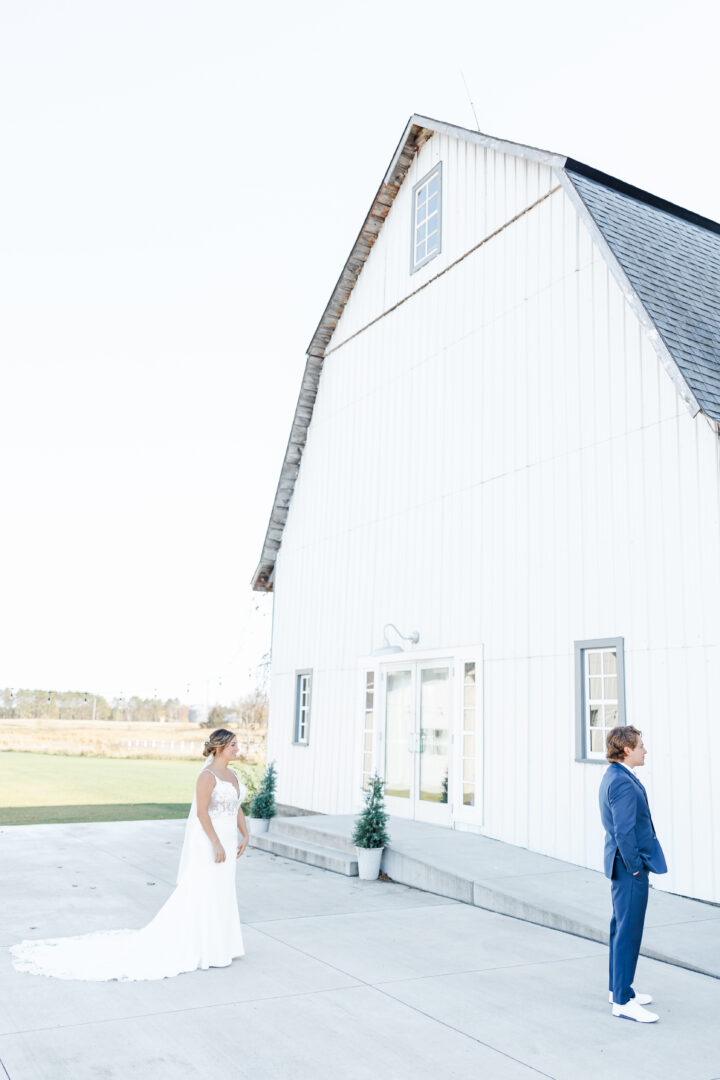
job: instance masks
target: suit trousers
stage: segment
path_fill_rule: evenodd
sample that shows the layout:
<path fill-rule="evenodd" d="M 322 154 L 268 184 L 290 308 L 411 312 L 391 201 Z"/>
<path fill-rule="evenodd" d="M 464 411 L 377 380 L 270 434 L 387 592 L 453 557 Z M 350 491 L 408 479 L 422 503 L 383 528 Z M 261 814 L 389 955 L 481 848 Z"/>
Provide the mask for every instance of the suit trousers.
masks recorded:
<path fill-rule="evenodd" d="M 613 912 L 610 927 L 609 952 L 609 988 L 612 992 L 614 1003 L 624 1004 L 635 995 L 632 987 L 641 944 L 649 892 L 648 870 L 644 868 L 635 876 L 631 875 L 618 853 L 615 859 L 611 882 L 611 889 Z"/>

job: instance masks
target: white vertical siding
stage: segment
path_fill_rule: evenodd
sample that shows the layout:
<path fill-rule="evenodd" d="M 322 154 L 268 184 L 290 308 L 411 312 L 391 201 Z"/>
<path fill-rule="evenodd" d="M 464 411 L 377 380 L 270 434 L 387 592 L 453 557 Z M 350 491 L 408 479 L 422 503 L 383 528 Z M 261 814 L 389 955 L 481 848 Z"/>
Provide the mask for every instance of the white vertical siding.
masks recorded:
<path fill-rule="evenodd" d="M 715 715 L 720 667 L 718 439 L 703 416 L 691 419 L 570 201 L 558 190 L 430 286 L 358 334 L 372 320 L 555 185 L 550 169 L 435 135 L 418 155 L 347 306 L 327 358 L 276 569 L 270 752 L 279 765 L 279 800 L 326 812 L 347 812 L 359 804 L 359 740 L 362 712 L 358 659 L 380 644 L 385 621 L 420 631 L 422 649 L 484 642 L 485 742 L 484 830 L 489 835 L 588 866 L 600 867 L 602 839 L 596 802 L 602 766 L 574 761 L 574 640 L 611 636 L 625 638 L 628 721 L 643 729 L 650 752 L 644 775 L 671 870 L 662 887 L 718 902 L 720 884 L 713 846 L 720 809 L 720 740 Z M 444 252 L 419 274 L 409 275 L 410 189 L 439 157 L 444 162 Z M 310 747 L 293 747 L 294 671 L 314 669 Z"/>
<path fill-rule="evenodd" d="M 441 134 L 434 134 L 416 155 L 374 247 L 372 272 L 367 273 L 369 264 L 362 271 L 331 342 L 331 350 L 345 341 L 383 311 L 387 310 L 424 284 L 555 186 L 552 170 L 547 166 L 478 146 Z M 431 170 L 439 160 L 443 166 L 443 233 L 441 254 L 417 272 L 410 274 L 411 242 L 412 191 L 415 184 Z M 428 329 L 442 333 L 442 327 L 434 323 Z M 517 269 L 509 265 L 508 272 Z"/>

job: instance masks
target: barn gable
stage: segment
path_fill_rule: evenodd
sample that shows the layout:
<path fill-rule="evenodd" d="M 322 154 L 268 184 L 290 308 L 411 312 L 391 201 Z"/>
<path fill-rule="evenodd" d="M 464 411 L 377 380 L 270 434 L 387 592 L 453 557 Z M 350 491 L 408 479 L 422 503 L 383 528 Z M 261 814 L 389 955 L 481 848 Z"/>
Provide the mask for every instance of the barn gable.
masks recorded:
<path fill-rule="evenodd" d="M 325 356 L 367 322 L 350 316 L 350 309 L 362 310 L 361 295 L 372 287 L 369 278 L 356 285 L 373 248 L 389 244 L 386 222 L 407 179 L 415 182 L 418 156 L 434 134 L 461 145 L 480 147 L 510 161 L 537 165 L 537 179 L 528 184 L 525 170 L 524 198 L 517 205 L 524 208 L 545 197 L 561 184 L 581 215 L 628 299 L 648 330 L 660 360 L 693 416 L 702 409 L 711 420 L 720 421 L 720 300 L 720 226 L 563 156 L 508 142 L 418 116 L 411 117 L 308 348 L 307 363 L 261 558 L 253 579 L 253 588 L 269 592 L 273 586 L 274 567 L 300 466 Z M 473 236 L 462 251 L 449 251 L 408 280 L 407 265 L 400 286 L 383 296 L 383 310 L 399 306 L 473 250 Z M 493 237 L 492 228 L 513 221 L 511 207 L 502 222 L 486 221 L 480 244 Z M 409 198 L 410 183 L 402 192 Z"/>

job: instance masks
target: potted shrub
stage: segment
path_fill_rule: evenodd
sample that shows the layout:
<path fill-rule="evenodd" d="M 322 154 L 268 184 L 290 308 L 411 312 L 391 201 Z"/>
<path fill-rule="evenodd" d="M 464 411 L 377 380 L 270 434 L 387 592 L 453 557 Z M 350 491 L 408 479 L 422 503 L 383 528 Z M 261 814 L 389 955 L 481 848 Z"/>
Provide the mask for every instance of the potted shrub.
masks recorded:
<path fill-rule="evenodd" d="M 355 846 L 358 859 L 359 878 L 367 880 L 376 880 L 379 874 L 383 850 L 390 841 L 386 826 L 388 815 L 384 806 L 383 782 L 376 773 L 370 778 L 365 800 L 365 806 L 356 823 L 352 839 Z"/>
<path fill-rule="evenodd" d="M 274 795 L 276 784 L 276 772 L 274 763 L 270 763 L 266 769 L 261 785 L 250 801 L 248 818 L 251 832 L 257 834 L 267 832 L 270 820 L 277 814 Z"/>

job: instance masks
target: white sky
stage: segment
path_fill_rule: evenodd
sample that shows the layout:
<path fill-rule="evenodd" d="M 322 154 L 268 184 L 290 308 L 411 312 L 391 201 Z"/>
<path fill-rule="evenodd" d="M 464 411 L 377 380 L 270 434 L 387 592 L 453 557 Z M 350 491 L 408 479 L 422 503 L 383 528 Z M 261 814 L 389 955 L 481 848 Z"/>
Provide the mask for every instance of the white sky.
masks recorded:
<path fill-rule="evenodd" d="M 717 19 L 714 3 L 620 2 L 474 2 L 245 4 L 221 0 L 4 0 L 0 4 L 0 544 L 0 686 L 90 689 L 104 694 L 174 694 L 187 700 L 229 700 L 247 689 L 252 670 L 269 645 L 270 603 L 250 591 L 286 443 L 308 343 L 409 115 L 415 111 L 473 128 L 473 117 L 459 72 L 464 70 L 483 132 L 570 155 L 719 220 Z"/>

